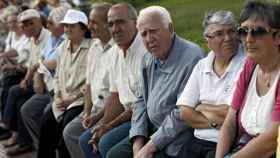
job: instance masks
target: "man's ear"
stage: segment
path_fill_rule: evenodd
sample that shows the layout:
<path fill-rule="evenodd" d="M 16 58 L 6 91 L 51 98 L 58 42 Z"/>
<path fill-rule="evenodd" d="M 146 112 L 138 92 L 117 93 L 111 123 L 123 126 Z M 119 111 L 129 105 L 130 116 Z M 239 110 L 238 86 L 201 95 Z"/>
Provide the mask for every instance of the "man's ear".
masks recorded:
<path fill-rule="evenodd" d="M 174 28 L 172 23 L 169 23 L 168 28 L 171 34 L 172 33 L 174 32 Z"/>

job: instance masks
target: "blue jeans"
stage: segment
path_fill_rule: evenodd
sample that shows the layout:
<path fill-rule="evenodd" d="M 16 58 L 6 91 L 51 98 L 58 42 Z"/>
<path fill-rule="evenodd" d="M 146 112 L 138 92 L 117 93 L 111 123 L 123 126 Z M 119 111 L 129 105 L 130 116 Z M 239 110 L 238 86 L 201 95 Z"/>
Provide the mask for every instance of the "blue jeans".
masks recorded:
<path fill-rule="evenodd" d="M 102 158 L 106 158 L 106 155 L 109 150 L 123 139 L 129 135 L 130 125 L 130 121 L 128 122 L 126 122 L 114 128 L 110 131 L 106 133 L 106 134 L 102 136 L 98 144 L 98 147 L 100 154 L 98 153 L 93 153 L 92 145 L 90 144 L 88 144 L 88 142 L 91 138 L 93 134 L 92 134 L 90 129 L 89 129 L 83 133 L 80 137 L 79 142 L 81 149 L 83 153 L 86 158 L 99 158 L 101 154 L 101 156 Z"/>

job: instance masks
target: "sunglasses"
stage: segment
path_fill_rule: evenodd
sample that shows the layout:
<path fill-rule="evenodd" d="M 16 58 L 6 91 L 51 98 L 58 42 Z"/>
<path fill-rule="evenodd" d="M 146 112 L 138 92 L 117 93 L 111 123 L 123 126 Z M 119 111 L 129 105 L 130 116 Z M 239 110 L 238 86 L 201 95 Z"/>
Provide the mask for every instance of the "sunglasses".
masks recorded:
<path fill-rule="evenodd" d="M 237 31 L 240 37 L 242 38 L 246 38 L 248 35 L 248 34 L 252 35 L 250 36 L 254 38 L 259 38 L 270 33 L 274 34 L 274 33 L 278 32 L 274 29 L 267 29 L 263 27 L 258 27 L 251 29 L 253 28 L 243 27 L 238 27 Z"/>

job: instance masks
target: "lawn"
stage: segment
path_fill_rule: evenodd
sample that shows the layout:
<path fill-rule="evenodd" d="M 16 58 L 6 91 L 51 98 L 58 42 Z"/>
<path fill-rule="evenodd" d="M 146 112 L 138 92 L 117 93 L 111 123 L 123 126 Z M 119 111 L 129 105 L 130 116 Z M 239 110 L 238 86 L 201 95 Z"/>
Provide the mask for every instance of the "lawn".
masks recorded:
<path fill-rule="evenodd" d="M 220 10 L 220 9 L 233 11 L 238 18 L 241 9 L 244 3 L 244 0 L 125 0 L 130 2 L 139 10 L 147 6 L 154 5 L 160 5 L 166 7 L 170 11 L 175 27 L 175 31 L 181 36 L 192 41 L 197 43 L 206 51 L 208 51 L 207 46 L 206 48 L 205 42 L 202 36 L 203 29 L 202 26 L 202 21 L 204 16 L 207 11 L 214 10 Z M 115 2 L 119 2 L 119 0 L 110 0 Z"/>

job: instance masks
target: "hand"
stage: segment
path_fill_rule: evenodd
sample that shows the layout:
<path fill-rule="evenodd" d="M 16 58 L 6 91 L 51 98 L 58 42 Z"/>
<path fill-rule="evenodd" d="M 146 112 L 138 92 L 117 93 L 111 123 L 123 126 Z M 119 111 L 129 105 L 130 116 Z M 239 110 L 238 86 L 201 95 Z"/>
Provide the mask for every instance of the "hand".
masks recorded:
<path fill-rule="evenodd" d="M 33 86 L 35 93 L 40 94 L 44 94 L 45 88 L 45 84 L 43 80 L 43 76 L 37 73 L 36 72 L 33 79 L 34 83 L 33 81 Z"/>
<path fill-rule="evenodd" d="M 138 152 L 137 153 L 134 158 L 153 158 L 154 151 L 155 153 L 156 151 L 156 147 L 151 140 Z"/>
<path fill-rule="evenodd" d="M 91 144 L 93 149 L 93 152 L 96 153 L 98 152 L 98 141 L 96 141 L 96 134 L 93 134 L 93 135 L 89 141 L 88 140 L 88 144 Z"/>
<path fill-rule="evenodd" d="M 25 92 L 27 90 L 28 82 L 28 80 L 24 79 L 20 82 L 20 88 L 24 90 Z"/>
<path fill-rule="evenodd" d="M 7 71 L 16 69 L 16 66 L 9 63 L 5 64 L 1 67 L 2 71 Z"/>
<path fill-rule="evenodd" d="M 37 70 L 39 67 L 39 63 L 34 64 L 31 68 L 31 72 L 34 73 L 36 70 L 37 72 Z"/>
<path fill-rule="evenodd" d="M 100 125 L 95 128 L 93 128 L 92 133 L 95 133 L 96 141 L 98 142 L 101 137 L 113 128 L 113 127 L 108 124 L 102 124 Z"/>
<path fill-rule="evenodd" d="M 82 124 L 85 129 L 89 128 L 93 125 L 97 123 L 98 119 L 97 116 L 93 115 L 84 114 L 82 121 Z"/>
<path fill-rule="evenodd" d="M 65 108 L 63 100 L 59 97 L 55 97 L 54 101 L 56 106 L 59 110 L 64 111 L 66 110 L 66 106 Z"/>
<path fill-rule="evenodd" d="M 76 98 L 76 95 L 71 94 L 67 93 L 62 93 L 62 97 L 61 97 L 63 101 L 64 106 L 67 107 L 76 100 L 77 96 Z"/>

